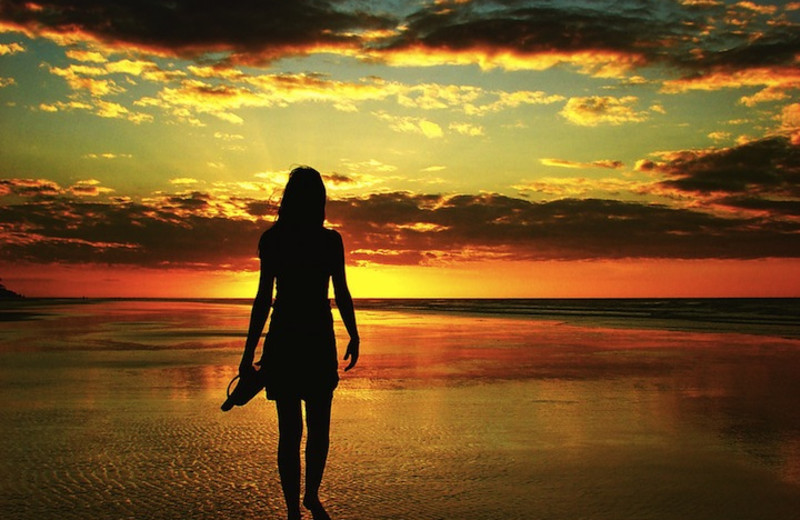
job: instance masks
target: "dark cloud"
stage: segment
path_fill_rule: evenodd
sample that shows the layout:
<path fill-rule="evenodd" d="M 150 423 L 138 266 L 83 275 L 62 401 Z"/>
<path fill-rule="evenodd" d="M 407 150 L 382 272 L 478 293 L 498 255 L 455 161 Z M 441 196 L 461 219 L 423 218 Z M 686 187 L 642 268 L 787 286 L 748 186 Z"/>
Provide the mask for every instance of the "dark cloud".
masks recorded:
<path fill-rule="evenodd" d="M 513 1 L 429 2 L 413 14 L 389 13 L 375 4 L 329 0 L 299 0 L 287 2 L 240 0 L 235 2 L 182 0 L 48 0 L 32 3 L 25 0 L 6 0 L 0 9 L 0 20 L 30 32 L 83 33 L 110 45 L 133 46 L 160 52 L 198 58 L 226 52 L 233 61 L 255 63 L 300 53 L 320 45 L 359 49 L 372 59 L 380 59 L 382 53 L 422 48 L 429 52 L 478 51 L 493 56 L 504 53 L 515 55 L 604 52 L 627 56 L 630 65 L 666 64 L 683 68 L 688 76 L 714 71 L 771 66 L 793 66 L 800 47 L 797 26 L 784 11 L 750 9 L 743 2 L 690 4 L 652 0 L 600 0 L 591 2 Z M 382 37 L 366 36 L 370 30 L 393 30 Z"/>
<path fill-rule="evenodd" d="M 195 191 L 188 194 L 178 195 L 169 197 L 167 200 L 171 207 L 175 208 L 191 210 L 198 210 L 208 207 L 211 196 L 205 193 Z"/>
<path fill-rule="evenodd" d="M 256 266 L 254 258 L 257 254 L 256 244 L 264 226 L 262 222 L 203 214 L 206 198 L 194 195 L 185 197 L 172 197 L 154 204 L 99 202 L 91 203 L 63 198 L 51 201 L 38 201 L 0 207 L 1 257 L 6 260 L 38 262 L 131 264 L 149 267 L 178 266 L 216 269 L 222 267 L 243 268 Z"/>
<path fill-rule="evenodd" d="M 734 147 L 707 151 L 689 151 L 672 153 L 666 162 L 641 164 L 642 169 L 654 170 L 668 177 L 661 185 L 691 193 L 724 193 L 738 196 L 746 194 L 752 197 L 758 195 L 780 197 L 800 198 L 800 147 L 787 137 L 777 136 L 754 141 Z"/>
<path fill-rule="evenodd" d="M 421 264 L 445 260 L 495 258 L 522 259 L 586 259 L 640 257 L 653 258 L 731 258 L 800 257 L 799 224 L 794 220 L 759 217 L 722 217 L 703 212 L 649 204 L 595 199 L 567 199 L 540 203 L 494 194 L 445 196 L 398 192 L 329 201 L 328 218 L 345 236 L 350 260 L 389 264 Z M 270 225 L 270 219 L 252 218 L 238 212 L 235 217 L 218 210 L 222 201 L 207 193 L 195 192 L 136 203 L 110 200 L 89 202 L 61 195 L 48 200 L 30 199 L 0 207 L 0 258 L 9 261 L 124 264 L 152 267 L 172 266 L 205 269 L 256 269 L 256 245 L 261 232 Z M 274 215 L 275 207 L 255 199 L 236 199 L 237 208 L 247 208 L 253 216 Z M 777 213 L 795 214 L 795 207 L 763 208 Z M 755 202 L 741 199 L 741 205 Z"/>
<path fill-rule="evenodd" d="M 800 50 L 800 38 L 797 25 L 787 30 L 773 30 L 768 34 L 756 36 L 747 40 L 737 41 L 733 47 L 713 52 L 706 52 L 700 60 L 687 60 L 685 64 L 689 66 L 708 68 L 717 68 L 738 70 L 752 67 L 789 66 L 793 65 Z"/>
<path fill-rule="evenodd" d="M 671 24 L 680 24 L 685 28 L 683 37 L 672 41 L 673 45 L 667 46 L 663 61 L 692 70 L 699 74 L 705 71 L 733 71 L 757 67 L 792 66 L 800 49 L 800 38 L 797 32 L 798 24 L 786 18 L 785 13 L 777 13 L 777 8 L 763 7 L 760 13 L 755 2 L 711 2 L 681 6 L 672 18 Z"/>
<path fill-rule="evenodd" d="M 366 29 L 378 29 L 392 26 L 396 23 L 385 15 L 346 9 L 343 2 L 320 0 L 267 1 L 259 0 L 239 0 L 232 2 L 216 0 L 151 0 L 147 1 L 113 0 L 45 0 L 32 3 L 25 0 L 4 0 L 0 15 L 2 19 L 35 32 L 46 30 L 64 33 L 85 32 L 106 43 L 131 45 L 189 56 L 215 52 L 231 52 L 242 55 L 279 56 L 292 47 L 296 53 L 314 44 L 356 44 L 353 32 Z"/>
<path fill-rule="evenodd" d="M 275 215 L 274 214 L 276 210 L 275 206 L 271 203 L 266 201 L 255 200 L 245 201 L 245 206 L 248 213 L 256 217 L 263 217 Z"/>
<path fill-rule="evenodd" d="M 730 207 L 763 212 L 774 215 L 785 216 L 800 216 L 800 200 L 773 200 L 744 196 L 738 197 L 732 196 L 719 199 L 719 203 Z"/>
<path fill-rule="evenodd" d="M 661 258 L 726 258 L 795 257 L 800 255 L 800 241 L 792 239 L 800 227 L 797 223 L 774 222 L 767 219 L 722 217 L 687 209 L 678 209 L 657 205 L 597 199 L 568 199 L 539 203 L 497 195 L 441 197 L 434 201 L 428 196 L 395 193 L 373 195 L 367 199 L 334 202 L 329 211 L 330 219 L 340 223 L 352 250 L 379 251 L 389 248 L 401 249 L 408 257 L 411 251 L 424 261 L 424 254 L 432 250 L 455 256 L 466 250 L 493 256 L 502 255 L 512 259 L 580 259 L 642 257 Z"/>
<path fill-rule="evenodd" d="M 680 3 L 649 0 L 578 2 L 537 2 L 476 0 L 471 2 L 428 6 L 409 17 L 406 30 L 388 43 L 383 41 L 386 50 L 411 49 L 421 46 L 430 51 L 485 51 L 489 56 L 502 52 L 520 56 L 552 53 L 577 54 L 609 53 L 627 57 L 631 65 L 638 66 L 665 64 L 682 70 L 689 78 L 712 72 L 741 70 L 754 67 L 793 66 L 800 47 L 797 24 L 783 17 L 776 24 L 776 14 L 767 12 L 760 13 L 736 3 L 684 5 Z"/>
<path fill-rule="evenodd" d="M 565 199 L 539 203 L 497 194 L 467 195 L 414 194 L 406 192 L 378 193 L 362 198 L 330 199 L 327 210 L 328 218 L 346 237 L 352 260 L 413 265 L 451 258 L 505 257 L 512 259 L 579 259 L 639 257 L 662 258 L 747 258 L 800 256 L 800 221 L 800 147 L 787 137 L 775 136 L 728 148 L 664 153 L 661 161 L 640 163 L 638 168 L 663 177 L 656 190 L 700 197 L 706 210 L 600 199 Z M 254 268 L 255 244 L 275 213 L 274 203 L 257 199 L 224 197 L 200 191 L 165 194 L 135 203 L 121 198 L 90 202 L 48 180 L 5 179 L 0 181 L 5 205 L 0 206 L 0 257 L 6 260 L 121 263 L 148 266 L 171 265 L 204 268 Z M 716 215 L 708 209 L 716 206 L 736 209 L 736 213 Z M 336 176 L 327 180 L 347 182 L 350 177 Z"/>
<path fill-rule="evenodd" d="M 544 3 L 540 6 L 532 7 L 521 6 L 523 2 L 509 2 L 507 6 L 502 6 L 498 3 L 477 1 L 451 5 L 444 9 L 434 6 L 422 10 L 409 17 L 407 30 L 392 45 L 397 46 L 420 44 L 433 48 L 456 50 L 487 48 L 525 53 L 552 51 L 617 50 L 628 51 L 641 45 L 641 37 L 652 30 L 663 31 L 663 24 L 654 24 L 648 14 L 626 8 L 625 3 L 615 2 L 616 9 L 608 9 L 603 1 L 594 6 L 588 3 L 581 7 L 565 7 L 552 3 Z"/>
<path fill-rule="evenodd" d="M 51 181 L 42 179 L 0 179 L 0 189 L 5 194 L 12 194 L 24 197 L 38 197 L 55 195 L 61 193 L 61 188 L 55 183 Z"/>
<path fill-rule="evenodd" d="M 325 182 L 335 185 L 344 185 L 353 184 L 356 182 L 353 177 L 342 174 L 336 173 L 322 175 Z"/>

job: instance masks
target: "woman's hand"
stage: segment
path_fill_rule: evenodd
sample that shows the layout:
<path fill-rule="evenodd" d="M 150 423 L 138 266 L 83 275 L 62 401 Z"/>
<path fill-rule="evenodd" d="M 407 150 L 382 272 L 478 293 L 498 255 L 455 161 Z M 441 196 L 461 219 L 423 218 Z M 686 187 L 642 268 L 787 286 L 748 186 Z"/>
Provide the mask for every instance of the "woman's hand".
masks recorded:
<path fill-rule="evenodd" d="M 360 340 L 359 336 L 354 338 L 351 338 L 347 348 L 344 360 L 350 360 L 349 364 L 344 370 L 345 372 L 351 370 L 357 363 L 359 356 Z"/>
<path fill-rule="evenodd" d="M 239 376 L 241 377 L 245 375 L 246 373 L 251 372 L 255 369 L 253 363 L 255 357 L 244 355 L 240 363 L 239 368 Z"/>

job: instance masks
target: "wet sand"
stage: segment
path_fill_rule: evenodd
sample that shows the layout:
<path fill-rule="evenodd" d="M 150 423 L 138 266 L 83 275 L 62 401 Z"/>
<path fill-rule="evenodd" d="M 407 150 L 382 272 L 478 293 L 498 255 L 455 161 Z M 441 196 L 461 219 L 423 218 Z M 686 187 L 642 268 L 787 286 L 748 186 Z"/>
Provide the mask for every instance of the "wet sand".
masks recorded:
<path fill-rule="evenodd" d="M 568 324 L 558 321 L 375 311 L 359 312 L 364 353 L 357 370 L 344 375 L 334 401 L 332 450 L 321 495 L 336 519 L 796 519 L 800 510 L 800 340 L 720 331 L 688 332 Z M 219 411 L 226 384 L 235 371 L 249 311 L 247 306 L 196 302 L 91 302 L 44 305 L 22 320 L 0 320 L 0 518 L 80 518 L 192 519 L 197 518 L 283 518 L 283 504 L 275 465 L 276 427 L 274 408 L 262 398 L 226 414 Z"/>

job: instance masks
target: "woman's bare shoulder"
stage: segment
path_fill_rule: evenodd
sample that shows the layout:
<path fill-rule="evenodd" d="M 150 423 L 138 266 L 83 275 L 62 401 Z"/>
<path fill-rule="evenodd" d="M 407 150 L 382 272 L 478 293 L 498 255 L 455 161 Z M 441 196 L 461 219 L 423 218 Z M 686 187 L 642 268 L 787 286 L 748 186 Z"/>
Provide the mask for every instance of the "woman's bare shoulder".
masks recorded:
<path fill-rule="evenodd" d="M 262 254 L 273 247 L 277 239 L 277 230 L 274 225 L 264 231 L 261 236 L 259 240 L 259 252 Z"/>
<path fill-rule="evenodd" d="M 330 228 L 323 228 L 326 234 L 330 239 L 341 240 L 341 236 L 339 232 L 337 230 Z"/>
<path fill-rule="evenodd" d="M 343 243 L 341 235 L 337 230 L 328 228 L 324 228 L 325 237 L 330 245 L 336 248 L 341 248 Z"/>

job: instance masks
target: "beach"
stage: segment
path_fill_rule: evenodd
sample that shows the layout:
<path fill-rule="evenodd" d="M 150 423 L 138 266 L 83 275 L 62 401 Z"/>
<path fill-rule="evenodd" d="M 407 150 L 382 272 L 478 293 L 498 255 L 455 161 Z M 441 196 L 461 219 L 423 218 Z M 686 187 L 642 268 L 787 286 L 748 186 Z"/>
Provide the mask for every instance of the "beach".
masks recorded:
<path fill-rule="evenodd" d="M 754 519 L 792 520 L 800 517 L 800 331 L 787 312 L 773 320 L 764 309 L 786 307 L 773 302 L 741 304 L 722 318 L 687 319 L 692 302 L 669 302 L 671 313 L 644 311 L 645 307 L 608 301 L 591 311 L 576 311 L 576 303 L 551 304 L 545 313 L 538 302 L 519 308 L 511 304 L 396 302 L 356 302 L 362 342 L 360 365 L 343 376 L 334 398 L 331 450 L 321 495 L 333 519 Z M 262 397 L 224 414 L 220 409 L 228 382 L 236 373 L 250 313 L 246 302 L 231 300 L 34 300 L 2 304 L 0 315 L 0 517 L 12 519 L 140 519 L 285 518 L 276 465 L 277 427 L 274 407 Z M 334 310 L 341 358 L 347 337 Z"/>

